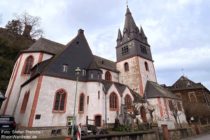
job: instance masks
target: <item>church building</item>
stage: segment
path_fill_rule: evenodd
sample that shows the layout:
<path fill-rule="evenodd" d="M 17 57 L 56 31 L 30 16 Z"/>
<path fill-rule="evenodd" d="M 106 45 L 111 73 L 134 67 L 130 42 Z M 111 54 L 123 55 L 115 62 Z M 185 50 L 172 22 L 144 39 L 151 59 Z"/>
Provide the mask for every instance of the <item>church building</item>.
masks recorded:
<path fill-rule="evenodd" d="M 120 113 L 122 104 L 126 106 L 128 112 L 132 112 L 132 104 L 141 102 L 145 89 L 147 81 L 157 82 L 155 70 L 150 46 L 142 27 L 137 27 L 128 6 L 125 16 L 124 30 L 118 32 L 116 50 L 117 61 L 114 62 L 93 54 L 84 34 L 84 30 L 79 29 L 78 33 L 70 42 L 65 45 L 54 42 L 44 38 L 40 38 L 31 46 L 26 50 L 22 51 L 16 61 L 5 96 L 7 96 L 1 108 L 1 114 L 14 116 L 17 123 L 20 127 L 34 128 L 32 127 L 49 128 L 55 127 L 65 129 L 72 121 L 74 114 L 76 115 L 76 122 L 85 125 L 88 119 L 95 121 L 89 122 L 98 126 L 103 126 L 107 124 L 113 124 L 118 113 Z"/>

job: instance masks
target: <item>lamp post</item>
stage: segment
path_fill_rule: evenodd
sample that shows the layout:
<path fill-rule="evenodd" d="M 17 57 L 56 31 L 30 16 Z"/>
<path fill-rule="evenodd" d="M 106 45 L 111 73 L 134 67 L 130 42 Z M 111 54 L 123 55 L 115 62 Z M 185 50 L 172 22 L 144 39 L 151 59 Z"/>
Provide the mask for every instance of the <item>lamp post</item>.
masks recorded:
<path fill-rule="evenodd" d="M 79 77 L 81 70 L 78 66 L 75 70 L 76 80 L 76 88 L 75 92 L 74 105 L 73 119 L 72 126 L 72 132 L 71 130 L 72 140 L 73 138 L 74 133 L 74 129 L 76 122 L 76 117 L 75 112 L 76 104 L 77 90 L 78 83 Z"/>

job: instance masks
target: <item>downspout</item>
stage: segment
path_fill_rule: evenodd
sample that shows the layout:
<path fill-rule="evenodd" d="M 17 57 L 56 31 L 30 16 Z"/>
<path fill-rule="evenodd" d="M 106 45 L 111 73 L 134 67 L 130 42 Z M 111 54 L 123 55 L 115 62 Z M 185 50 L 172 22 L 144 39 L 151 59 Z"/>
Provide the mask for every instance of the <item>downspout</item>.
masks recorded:
<path fill-rule="evenodd" d="M 102 83 L 103 88 L 102 86 L 103 90 L 103 91 L 105 95 L 105 127 L 108 128 L 107 125 L 107 97 L 106 96 L 107 92 L 106 92 L 103 84 Z"/>

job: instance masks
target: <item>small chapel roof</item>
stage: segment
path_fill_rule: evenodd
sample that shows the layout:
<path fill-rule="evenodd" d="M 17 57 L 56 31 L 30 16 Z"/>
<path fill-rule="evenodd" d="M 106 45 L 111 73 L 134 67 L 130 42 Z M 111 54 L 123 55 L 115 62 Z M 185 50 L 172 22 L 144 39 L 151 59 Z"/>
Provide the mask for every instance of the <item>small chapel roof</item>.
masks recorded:
<path fill-rule="evenodd" d="M 145 99 L 152 98 L 159 98 L 157 97 L 164 98 L 170 98 L 179 100 L 181 98 L 179 98 L 174 94 L 167 89 L 161 86 L 157 83 L 152 81 L 147 81 L 145 89 L 144 96 Z"/>
<path fill-rule="evenodd" d="M 128 88 L 132 95 L 134 99 L 133 103 L 134 102 L 135 103 L 144 102 L 143 98 L 136 92 L 128 87 L 128 86 L 121 83 L 110 81 L 103 80 L 101 81 L 104 86 L 104 91 L 105 93 L 109 90 L 112 85 L 114 85 L 116 88 L 118 92 L 121 96 L 123 96 L 123 92 L 124 92 L 126 88 Z"/>

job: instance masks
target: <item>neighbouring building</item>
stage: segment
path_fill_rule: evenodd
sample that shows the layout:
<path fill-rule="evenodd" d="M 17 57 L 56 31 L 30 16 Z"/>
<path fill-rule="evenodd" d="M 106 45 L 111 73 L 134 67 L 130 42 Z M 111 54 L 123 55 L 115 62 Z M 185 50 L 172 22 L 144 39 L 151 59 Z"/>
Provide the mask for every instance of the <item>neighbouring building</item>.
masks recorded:
<path fill-rule="evenodd" d="M 168 86 L 167 88 L 180 98 L 182 99 L 183 105 L 187 119 L 187 120 L 191 125 L 191 123 L 208 124 L 210 120 L 210 92 L 205 86 L 200 83 L 196 83 L 189 79 L 185 76 L 181 76 L 172 86 Z"/>
<path fill-rule="evenodd" d="M 147 106 L 149 112 L 148 115 L 147 115 L 150 120 L 151 121 L 157 123 L 160 128 L 162 124 L 163 125 L 167 125 L 169 129 L 178 128 L 185 126 L 187 126 L 187 123 L 186 118 L 182 104 L 182 102 L 181 98 L 180 98 L 172 93 L 172 92 L 158 84 L 158 83 L 150 81 L 148 81 L 146 85 L 144 96 L 148 103 Z"/>
<path fill-rule="evenodd" d="M 75 110 L 76 114 L 76 119 L 77 123 L 86 124 L 88 119 L 95 120 L 90 122 L 98 126 L 103 126 L 106 124 L 113 124 L 117 115 L 120 111 L 122 105 L 126 106 L 128 112 L 132 112 L 132 104 L 138 102 L 140 103 L 148 80 L 155 84 L 157 81 L 150 47 L 142 27 L 138 28 L 135 23 L 128 6 L 125 16 L 125 22 L 123 31 L 119 30 L 117 40 L 116 52 L 117 58 L 116 62 L 94 55 L 91 50 L 82 29 L 79 30 L 77 35 L 68 44 L 64 45 L 42 38 L 38 40 L 28 49 L 21 52 L 15 64 L 6 93 L 6 100 L 1 108 L 1 113 L 15 116 L 16 121 L 20 127 L 37 128 L 58 128 L 66 130 L 71 123 Z M 79 73 L 75 74 L 75 70 L 81 69 Z M 179 100 L 174 95 L 173 99 Z M 76 100 L 76 108 L 73 107 Z M 155 100 L 159 101 L 161 99 L 157 98 Z"/>

